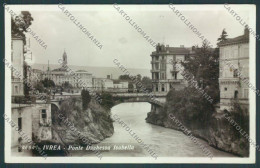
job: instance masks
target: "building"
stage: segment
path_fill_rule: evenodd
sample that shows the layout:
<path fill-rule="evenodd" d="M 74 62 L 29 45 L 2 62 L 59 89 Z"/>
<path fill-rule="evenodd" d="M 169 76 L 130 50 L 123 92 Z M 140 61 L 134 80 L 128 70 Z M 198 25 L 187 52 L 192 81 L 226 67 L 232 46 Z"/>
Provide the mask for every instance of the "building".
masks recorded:
<path fill-rule="evenodd" d="M 247 111 L 249 107 L 249 91 L 247 83 L 241 80 L 249 81 L 249 32 L 246 28 L 243 35 L 233 38 L 229 38 L 226 40 L 219 43 L 218 42 L 220 54 L 219 62 L 220 60 L 219 71 L 219 77 L 220 99 L 220 110 L 230 110 L 232 106 L 232 101 L 237 100 L 240 104 L 242 108 Z"/>
<path fill-rule="evenodd" d="M 33 84 L 34 84 L 41 81 L 42 80 L 43 80 L 42 74 L 43 76 L 43 71 L 38 69 L 31 69 L 29 68 L 27 72 L 28 72 L 27 76 L 30 83 L 31 82 Z"/>
<path fill-rule="evenodd" d="M 113 92 L 128 92 L 128 86 L 129 82 L 127 81 L 118 80 L 114 80 L 113 83 Z"/>
<path fill-rule="evenodd" d="M 158 44 L 156 47 L 156 51 L 152 52 L 151 57 L 152 57 L 152 61 L 151 62 L 152 68 L 151 70 L 152 76 L 153 92 L 167 92 L 171 89 L 179 90 L 184 88 L 187 84 L 182 75 L 180 74 L 176 68 L 176 66 L 181 66 L 180 63 L 181 61 L 185 61 L 185 59 L 193 54 L 194 54 L 192 48 L 186 48 L 182 45 L 179 47 L 169 47 L 169 45 L 163 45 Z"/>
<path fill-rule="evenodd" d="M 16 129 L 12 129 L 11 147 L 15 149 L 17 148 L 18 152 L 25 152 L 18 148 L 22 145 L 26 145 L 31 140 L 38 141 L 47 140 L 51 140 L 52 138 L 51 123 L 51 104 L 41 103 L 37 103 L 33 104 L 12 104 L 12 113 L 11 117 L 13 121 L 17 124 L 18 130 L 22 130 L 23 134 L 19 133 Z"/>
<path fill-rule="evenodd" d="M 109 91 L 114 87 L 113 80 L 108 78 L 94 78 L 92 79 L 93 83 L 93 89 L 98 92 L 103 91 Z"/>
<path fill-rule="evenodd" d="M 53 70 L 50 70 L 49 66 L 47 71 L 42 73 L 42 79 L 48 78 L 49 79 L 54 81 L 55 85 L 56 85 L 60 86 L 66 82 L 68 82 L 73 87 L 78 88 L 82 87 L 83 82 L 87 87 L 88 88 L 92 88 L 92 74 L 91 74 L 84 70 L 72 71 L 75 73 L 72 73 L 68 67 L 67 55 L 68 54 L 64 51 L 62 59 L 63 60 L 62 65 L 61 67 Z"/>
<path fill-rule="evenodd" d="M 23 83 L 24 73 L 24 52 L 25 54 L 24 45 L 24 41 L 22 37 L 12 36 L 11 45 L 11 62 L 14 68 L 11 73 L 12 94 L 12 98 L 24 96 L 24 87 Z"/>

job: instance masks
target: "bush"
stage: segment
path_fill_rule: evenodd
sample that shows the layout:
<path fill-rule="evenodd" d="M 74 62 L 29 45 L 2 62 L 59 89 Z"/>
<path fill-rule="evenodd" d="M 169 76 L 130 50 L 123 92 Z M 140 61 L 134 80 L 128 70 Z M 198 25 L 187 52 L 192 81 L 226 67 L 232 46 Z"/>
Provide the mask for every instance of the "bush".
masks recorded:
<path fill-rule="evenodd" d="M 101 101 L 101 106 L 102 106 L 106 109 L 111 109 L 115 104 L 114 100 L 111 94 L 106 92 L 103 92 L 101 95 L 102 103 Z"/>
<path fill-rule="evenodd" d="M 168 93 L 166 99 L 167 101 L 166 106 L 164 112 L 166 112 L 165 116 L 167 117 L 167 114 L 171 113 L 175 116 L 188 127 L 190 128 L 194 125 L 195 125 L 202 128 L 208 126 L 210 118 L 210 117 L 214 111 L 214 107 L 212 103 L 211 103 L 205 98 L 194 88 L 193 88 L 188 87 L 183 90 L 176 91 L 172 90 Z"/>
<path fill-rule="evenodd" d="M 84 89 L 83 89 L 81 93 L 82 103 L 82 109 L 85 110 L 87 109 L 89 104 L 91 100 L 91 97 L 88 91 Z"/>

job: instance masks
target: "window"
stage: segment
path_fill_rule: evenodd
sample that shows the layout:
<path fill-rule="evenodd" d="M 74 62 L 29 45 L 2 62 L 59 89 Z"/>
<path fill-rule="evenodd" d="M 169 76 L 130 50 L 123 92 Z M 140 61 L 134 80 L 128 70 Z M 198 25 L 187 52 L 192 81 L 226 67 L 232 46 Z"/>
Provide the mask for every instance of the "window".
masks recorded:
<path fill-rule="evenodd" d="M 163 84 L 160 86 L 162 87 L 161 90 L 163 93 L 165 90 L 165 85 Z"/>
<path fill-rule="evenodd" d="M 158 84 L 156 84 L 156 90 L 158 93 Z"/>
<path fill-rule="evenodd" d="M 233 77 L 236 78 L 238 77 L 238 69 L 234 69 L 233 73 Z"/>
<path fill-rule="evenodd" d="M 20 116 L 18 119 L 18 130 L 21 130 L 22 128 L 22 118 Z"/>
<path fill-rule="evenodd" d="M 15 93 L 18 94 L 18 86 L 16 84 L 15 89 Z"/>
<path fill-rule="evenodd" d="M 176 81 L 177 77 L 178 72 L 173 72 L 173 77 Z"/>
<path fill-rule="evenodd" d="M 238 97 L 238 91 L 235 91 L 234 94 L 234 98 L 237 99 Z"/>
<path fill-rule="evenodd" d="M 46 119 L 47 118 L 46 109 L 42 109 L 42 119 Z"/>
<path fill-rule="evenodd" d="M 227 91 L 227 88 L 225 86 L 224 90 Z"/>
<path fill-rule="evenodd" d="M 155 63 L 155 70 L 158 70 L 159 68 L 159 63 Z"/>
<path fill-rule="evenodd" d="M 165 62 L 162 62 L 161 65 L 161 69 L 164 70 L 166 69 L 166 65 Z"/>
<path fill-rule="evenodd" d="M 165 78 L 165 73 L 161 73 L 161 79 L 164 80 Z"/>

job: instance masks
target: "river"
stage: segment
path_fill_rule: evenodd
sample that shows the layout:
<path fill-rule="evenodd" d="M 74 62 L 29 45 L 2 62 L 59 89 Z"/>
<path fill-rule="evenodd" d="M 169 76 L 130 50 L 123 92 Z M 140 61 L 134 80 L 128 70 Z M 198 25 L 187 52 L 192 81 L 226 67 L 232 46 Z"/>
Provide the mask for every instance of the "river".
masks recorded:
<path fill-rule="evenodd" d="M 143 103 L 123 103 L 116 106 L 111 109 L 112 115 L 116 114 L 120 119 L 120 120 L 125 122 L 132 130 L 145 144 L 149 145 L 151 149 L 155 151 L 155 152 L 159 157 L 163 156 L 174 157 L 206 157 L 204 153 L 200 147 L 196 144 L 187 136 L 182 133 L 182 132 L 167 128 L 146 123 L 145 118 L 147 117 L 147 113 L 151 110 L 151 105 L 148 103 Z M 113 144 L 120 145 L 130 145 L 134 146 L 134 150 L 111 150 L 108 152 L 102 152 L 103 156 L 142 156 L 151 156 L 129 133 L 126 129 L 121 126 L 118 122 L 114 122 L 114 129 L 115 131 L 112 137 L 108 138 L 103 141 L 99 145 Z M 221 151 L 210 146 L 203 140 L 198 140 L 202 143 L 207 147 L 215 157 L 230 157 L 234 156 L 234 155 Z"/>
<path fill-rule="evenodd" d="M 116 114 L 120 119 L 122 121 L 127 124 L 127 126 L 145 143 L 143 144 L 149 145 L 149 149 L 150 149 L 156 153 L 158 157 L 207 157 L 200 147 L 192 141 L 189 137 L 185 135 L 181 132 L 176 130 L 162 127 L 147 123 L 146 124 L 145 118 L 147 117 L 147 113 L 151 110 L 151 105 L 148 103 L 136 102 L 134 103 L 123 103 L 113 107 L 111 110 L 112 115 Z M 136 157 L 151 156 L 146 149 L 141 146 L 129 133 L 126 129 L 121 126 L 118 122 L 114 122 L 114 133 L 111 137 L 107 138 L 97 145 L 100 146 L 110 146 L 112 149 L 102 152 L 102 157 L 107 157 L 115 156 L 122 157 Z M 211 152 L 214 157 L 236 157 L 229 153 L 224 152 L 214 148 L 208 145 L 206 141 L 198 139 Z M 119 146 L 129 146 L 130 144 L 132 150 L 115 150 L 114 145 Z M 84 152 L 75 154 L 72 156 L 90 156 L 95 154 L 88 153 L 88 154 Z"/>

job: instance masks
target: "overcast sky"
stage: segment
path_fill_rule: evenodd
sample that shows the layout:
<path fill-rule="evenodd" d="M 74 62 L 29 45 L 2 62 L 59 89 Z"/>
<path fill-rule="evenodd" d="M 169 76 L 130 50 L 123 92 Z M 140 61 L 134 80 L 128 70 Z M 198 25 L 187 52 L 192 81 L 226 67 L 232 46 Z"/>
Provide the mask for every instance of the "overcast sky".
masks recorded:
<path fill-rule="evenodd" d="M 104 6 L 103 4 L 102 9 L 95 8 L 90 10 L 86 7 L 84 11 L 76 11 L 72 9 L 70 11 L 76 19 L 92 33 L 103 46 L 101 50 L 61 11 L 62 10 L 55 5 L 55 11 L 40 11 L 30 10 L 31 14 L 34 19 L 30 28 L 47 44 L 47 49 L 42 48 L 28 33 L 27 36 L 31 42 L 31 50 L 33 54 L 33 58 L 32 62 L 39 63 L 47 63 L 49 59 L 51 64 L 58 64 L 58 59 L 61 58 L 65 48 L 68 56 L 68 63 L 72 65 L 95 66 L 115 67 L 113 60 L 116 58 L 124 65 L 129 68 L 141 68 L 150 69 L 151 53 L 154 49 L 125 19 L 113 6 Z M 151 10 L 149 7 L 119 5 L 132 19 L 136 23 L 157 43 L 162 43 L 177 47 L 183 45 L 190 48 L 192 45 L 201 44 L 201 39 L 188 28 L 178 16 L 177 17 L 167 5 L 161 6 L 153 6 Z M 211 43 L 216 44 L 216 40 L 220 35 L 224 27 L 231 38 L 243 34 L 243 28 L 239 22 L 225 9 L 223 5 L 219 5 L 217 11 L 215 7 L 208 7 L 204 5 L 190 10 L 185 10 L 186 8 L 176 6 L 182 13 Z M 248 12 L 237 9 L 240 17 L 247 22 L 249 18 Z"/>

